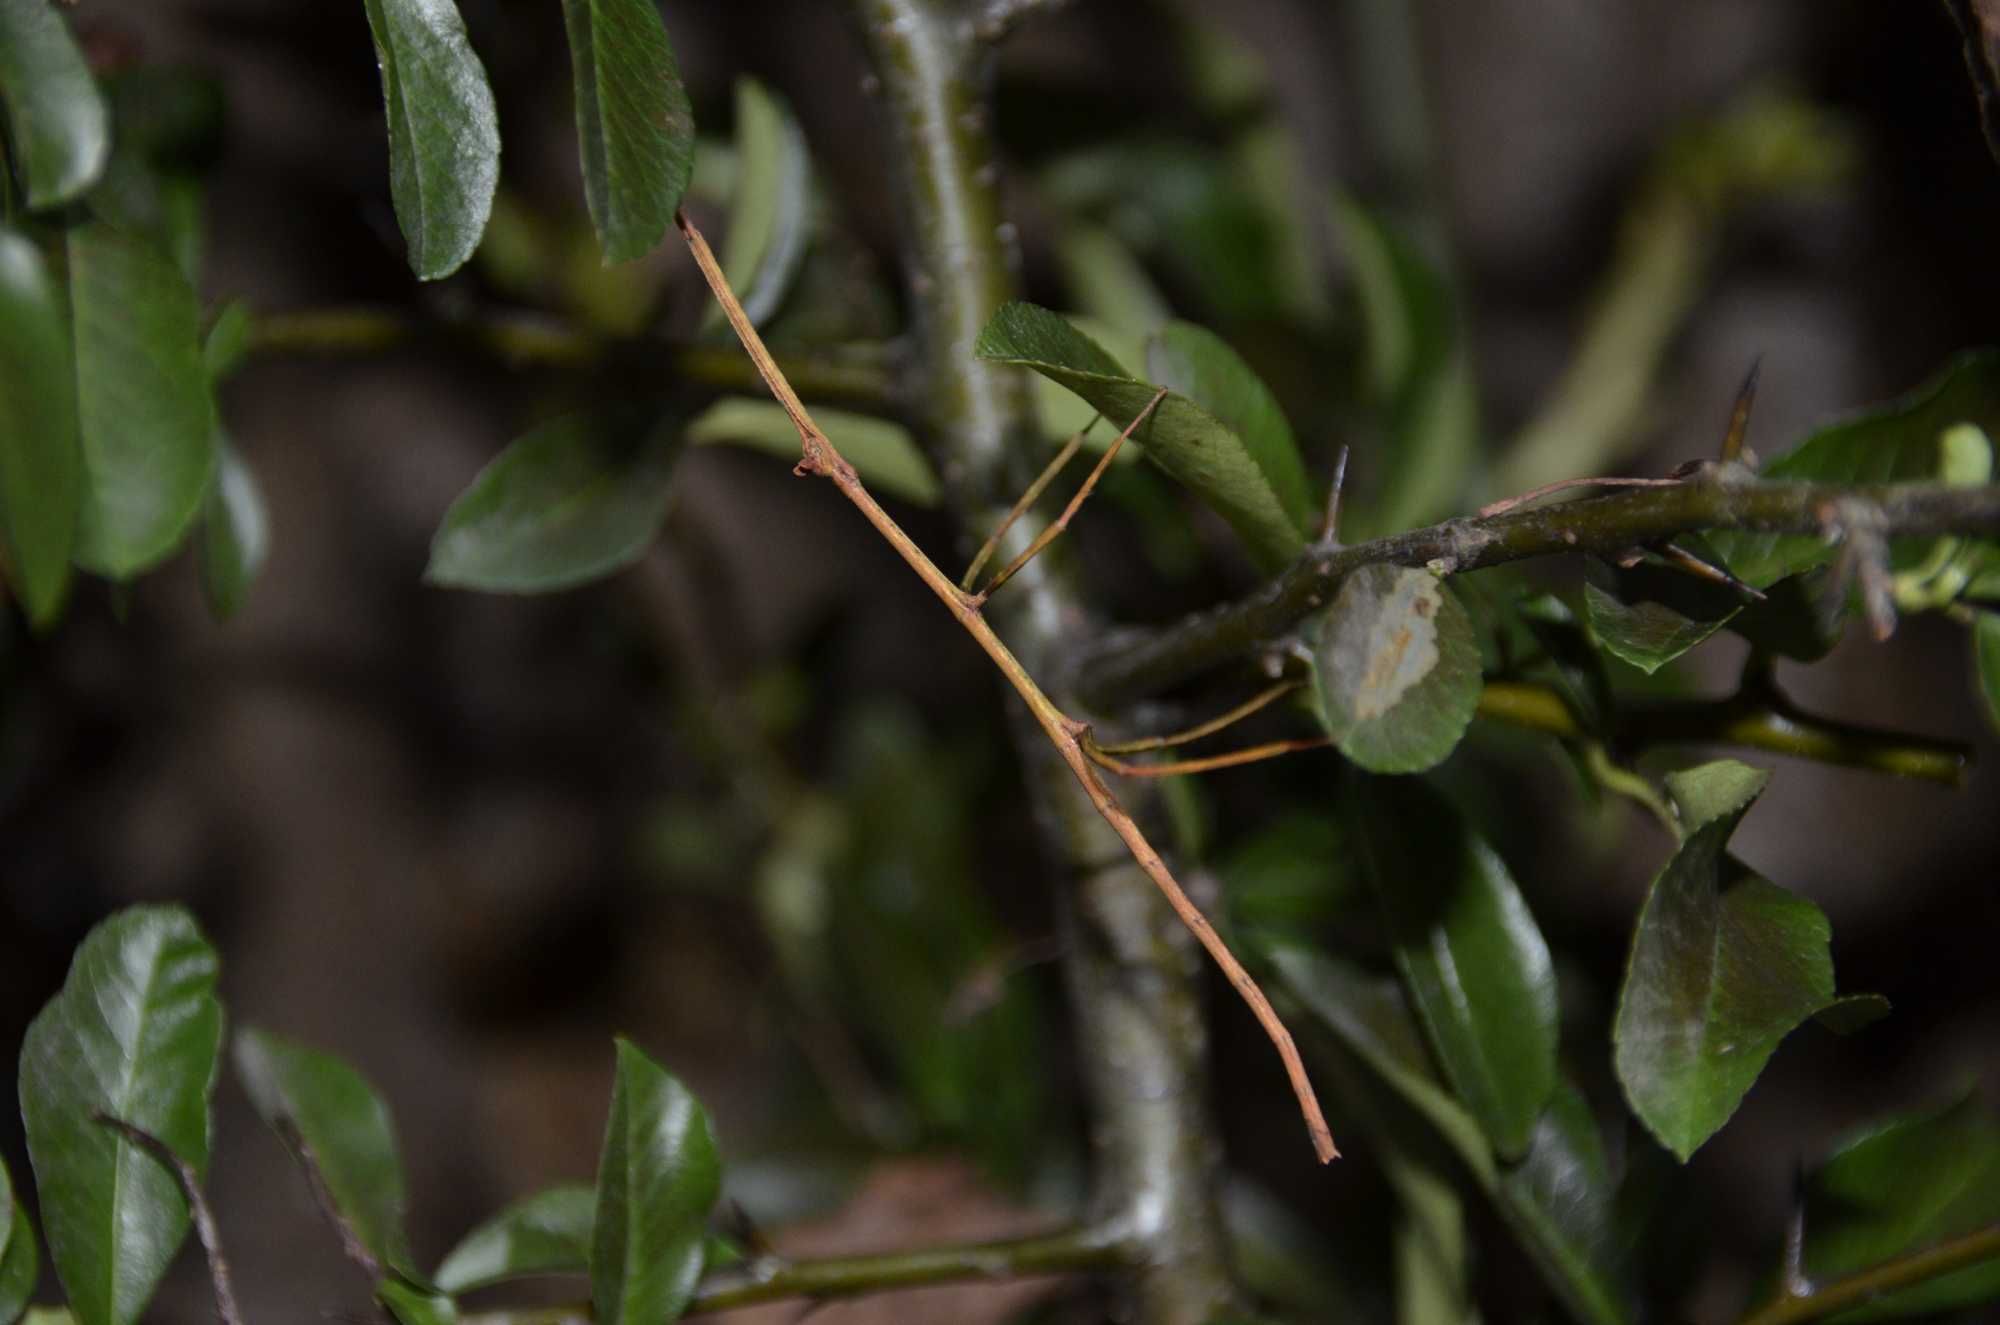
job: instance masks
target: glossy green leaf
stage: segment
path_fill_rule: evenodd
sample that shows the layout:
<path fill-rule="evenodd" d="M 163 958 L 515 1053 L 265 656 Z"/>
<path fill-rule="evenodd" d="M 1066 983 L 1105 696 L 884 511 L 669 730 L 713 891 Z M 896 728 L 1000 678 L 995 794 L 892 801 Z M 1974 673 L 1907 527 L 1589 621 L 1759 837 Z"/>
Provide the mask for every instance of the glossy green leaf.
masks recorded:
<path fill-rule="evenodd" d="M 1643 563 L 1584 584 L 1585 611 L 1593 634 L 1608 652 L 1649 675 L 1706 640 L 1729 623 L 1745 606 L 1740 591 L 1663 565 Z"/>
<path fill-rule="evenodd" d="M 1807 1018 L 1837 1008 L 1827 920 L 1816 906 L 1757 876 L 1725 852 L 1729 837 L 1768 780 L 1767 774 L 1726 759 L 1666 778 L 1678 810 L 1684 840 L 1652 884 L 1638 920 L 1613 1030 L 1615 1070 L 1634 1113 L 1668 1149 L 1684 1161 L 1730 1118 L 1781 1040 Z"/>
<path fill-rule="evenodd" d="M 450 1295 L 430 1292 L 392 1277 L 387 1277 L 377 1283 L 376 1298 L 399 1325 L 456 1325 L 458 1314 L 456 1303 Z"/>
<path fill-rule="evenodd" d="M 1274 396 L 1246 362 L 1221 338 L 1199 326 L 1178 321 L 1168 323 L 1148 339 L 1146 361 L 1149 375 L 1157 385 L 1166 386 L 1218 419 L 1247 449 L 1255 463 L 1273 485 L 1294 520 L 1309 529 L 1313 519 L 1311 488 L 1291 426 Z"/>
<path fill-rule="evenodd" d="M 39 1272 L 39 1250 L 31 1219 L 25 1207 L 16 1199 L 5 1164 L 0 1162 L 0 1323 L 15 1321 L 25 1309 L 35 1287 Z"/>
<path fill-rule="evenodd" d="M 1420 1117 L 1465 1167 L 1474 1182 L 1494 1200 L 1497 1209 L 1575 1319 L 1597 1325 L 1620 1325 L 1633 1319 L 1617 1277 L 1597 1254 L 1595 1241 L 1579 1241 L 1584 1220 L 1556 1208 L 1563 1191 L 1575 1198 L 1575 1187 L 1557 1181 L 1558 1174 L 1573 1167 L 1583 1171 L 1576 1180 L 1587 1180 L 1595 1164 L 1588 1140 L 1559 1092 L 1550 1109 L 1564 1112 L 1539 1120 L 1527 1154 L 1516 1166 L 1500 1166 L 1480 1125 L 1437 1079 L 1420 1030 L 1396 982 L 1375 979 L 1338 960 L 1284 941 L 1265 947 L 1287 992 L 1301 1003 Z"/>
<path fill-rule="evenodd" d="M 1811 662 L 1824 658 L 1840 641 L 1851 610 L 1847 590 L 1831 567 L 1820 567 L 1778 580 L 1766 588 L 1764 600 L 1748 602 L 1729 622 L 1727 627 L 1767 655 Z"/>
<path fill-rule="evenodd" d="M 411 269 L 421 280 L 439 279 L 457 270 L 475 250 L 488 219 L 499 176 L 500 140 L 496 107 L 482 62 L 473 50 L 454 0 L 364 0 L 382 78 L 388 133 L 391 194 L 398 222 L 408 244 Z"/>
<path fill-rule="evenodd" d="M 1320 811 L 1296 810 L 1284 814 L 1257 831 L 1216 866 L 1217 876 L 1222 880 L 1230 919 L 1239 930 L 1257 931 L 1269 939 L 1285 938 L 1303 943 L 1331 930 L 1352 907 L 1365 903 L 1364 886 L 1353 864 L 1347 835 L 1337 817 Z"/>
<path fill-rule="evenodd" d="M 548 422 L 519 438 L 483 469 L 450 508 L 433 540 L 426 581 L 442 586 L 503 592 L 545 592 L 575 586 L 620 570 L 640 557 L 657 533 L 667 509 L 678 445 L 675 429 L 663 427 L 651 433 L 606 419 L 571 414 Z"/>
<path fill-rule="evenodd" d="M 1453 295 L 1445 276 L 1409 241 L 1350 199 L 1336 196 L 1333 209 L 1336 228 L 1351 265 L 1362 314 L 1370 396 L 1382 414 L 1386 451 L 1381 489 L 1374 502 L 1351 518 L 1353 535 L 1391 532 L 1419 525 L 1452 512 L 1477 458 L 1478 424 L 1475 387 L 1457 326 Z"/>
<path fill-rule="evenodd" d="M 170 554 L 201 509 L 216 465 L 213 398 L 201 355 L 198 302 L 179 270 L 153 246 L 97 224 L 71 230 L 68 241 L 77 407 L 85 475 L 77 563 L 114 579 L 127 579 Z"/>
<path fill-rule="evenodd" d="M 571 55 L 577 124 L 586 200 L 607 261 L 620 262 L 642 257 L 660 241 L 691 180 L 694 152 L 694 123 L 690 104 L 655 0 L 563 0 Z"/>
<path fill-rule="evenodd" d="M 1976 612 L 1971 630 L 1974 666 L 1978 685 L 1988 717 L 2000 729 L 2000 611 L 1981 610 Z"/>
<path fill-rule="evenodd" d="M 1468 615 L 1447 587 L 1428 571 L 1375 563 L 1349 575 L 1320 626 L 1311 657 L 1322 719 L 1343 754 L 1364 768 L 1381 773 L 1417 772 L 1436 765 L 1452 752 L 1468 727 L 1482 689 L 1479 650 Z"/>
<path fill-rule="evenodd" d="M 33 624 L 44 627 L 56 618 L 66 595 L 77 534 L 82 472 L 76 417 L 71 342 L 62 299 L 37 249 L 22 236 L 0 229 L 0 542 L 4 542 L 8 575 Z"/>
<path fill-rule="evenodd" d="M 784 100 L 752 78 L 738 78 L 735 91 L 736 141 L 740 163 L 721 255 L 724 272 L 754 325 L 763 326 L 778 311 L 804 262 L 811 233 L 813 198 L 811 164 L 804 136 Z M 719 325 L 722 319 L 719 306 L 711 306 L 710 321 Z"/>
<path fill-rule="evenodd" d="M 720 1163 L 705 1110 L 687 1089 L 627 1040 L 617 1040 L 617 1070 L 599 1170 L 590 1260 L 594 1319 L 604 1325 L 650 1325 L 677 1319 L 688 1303 L 702 1269 L 706 1220 L 720 1193 Z"/>
<path fill-rule="evenodd" d="M 2000 1221 L 2000 1121 L 1975 1098 L 1938 1112 L 1895 1119 L 1846 1142 L 1809 1180 L 1806 1196 L 1804 1258 L 1808 1278 L 1820 1281 L 1861 1270 L 1911 1251 L 1919 1250 Z M 2000 1261 L 1987 1261 L 1886 1296 L 1837 1319 L 1856 1322 L 1962 1309 L 2000 1300 Z"/>
<path fill-rule="evenodd" d="M 440 1265 L 434 1277 L 437 1288 L 455 1295 L 521 1276 L 588 1273 L 597 1194 L 590 1186 L 573 1185 L 548 1189 L 513 1204 L 466 1235 Z"/>
<path fill-rule="evenodd" d="M 24 183 L 27 203 L 37 209 L 59 205 L 77 197 L 99 176 L 110 150 L 110 120 L 107 106 L 58 7 L 49 0 L 0 0 L 0 101 L 4 101 L 8 119 L 6 145 Z"/>
<path fill-rule="evenodd" d="M 204 510 L 204 528 L 199 550 L 200 574 L 204 595 L 216 620 L 227 620 L 237 612 L 268 551 L 268 518 L 261 491 L 251 470 L 234 447 L 225 438 L 218 441 L 219 458 L 215 481 Z"/>
<path fill-rule="evenodd" d="M 920 507 L 935 507 L 941 495 L 935 472 L 907 429 L 891 421 L 831 408 L 815 408 L 814 421 L 873 491 L 893 495 Z M 684 437 L 691 444 L 735 443 L 796 463 L 800 454 L 799 432 L 784 409 L 773 401 L 731 398 L 716 402 L 687 424 Z"/>
<path fill-rule="evenodd" d="M 389 1108 L 363 1077 L 341 1059 L 264 1031 L 246 1029 L 235 1036 L 234 1057 L 237 1075 L 259 1116 L 294 1148 L 300 1163 L 314 1166 L 333 1203 L 363 1246 L 384 1266 L 414 1282 L 419 1282 L 404 1226 L 405 1186 Z"/>
<path fill-rule="evenodd" d="M 1764 478 L 1863 484 L 1932 480 L 1942 469 L 1941 436 L 1956 424 L 1973 423 L 1989 436 L 2000 436 L 2000 350 L 1979 350 L 1958 357 L 1932 379 L 1904 397 L 1858 413 L 1815 431 L 1796 448 L 1764 466 Z M 1836 551 L 1823 539 L 1811 536 L 1717 532 L 1708 537 L 1737 576 L 1759 587 L 1830 560 Z M 1895 550 L 1899 564 L 1920 561 L 1931 540 L 1900 540 Z"/>
<path fill-rule="evenodd" d="M 1501 1179 L 1504 1206 L 1518 1226 L 1533 1230 L 1525 1237 L 1533 1255 L 1551 1278 L 1594 1306 L 1582 1314 L 1586 1319 L 1629 1316 L 1628 1297 L 1614 1223 L 1616 1190 L 1595 1121 L 1581 1091 L 1567 1082 L 1560 1084 L 1544 1113 L 1537 1119 L 1525 1154 Z"/>
<path fill-rule="evenodd" d="M 1349 834 L 1357 845 L 1407 991 L 1446 1077 L 1503 1157 L 1516 1158 L 1526 1149 L 1537 1119 L 1556 1087 L 1557 1012 L 1555 980 L 1549 950 L 1505 864 L 1444 797 L 1416 779 L 1354 779 L 1343 798 Z"/>
<path fill-rule="evenodd" d="M 189 1227 L 189 1212 L 176 1177 L 152 1155 L 95 1120 L 101 1112 L 155 1136 L 199 1172 L 205 1169 L 210 1145 L 210 1106 L 224 1017 L 216 993 L 217 959 L 190 916 L 178 907 L 130 907 L 96 926 L 77 948 L 64 986 L 29 1026 L 21 1052 L 19 1082 L 21 1112 L 37 1182 L 45 1237 L 71 1307 L 83 1325 L 128 1325 L 137 1320 Z"/>
<path fill-rule="evenodd" d="M 1153 461 L 1192 490 L 1231 524 L 1261 562 L 1275 567 L 1305 550 L 1304 532 L 1313 520 L 1311 499 L 1295 457 L 1265 455 L 1208 410 L 1178 392 L 1170 391 L 1133 435 Z M 1000 308 L 979 335 L 974 352 L 982 358 L 1031 368 L 1087 400 L 1113 429 L 1123 429 L 1148 407 L 1159 388 L 1131 376 L 1118 362 L 1061 316 L 1037 306 L 1016 302 Z"/>

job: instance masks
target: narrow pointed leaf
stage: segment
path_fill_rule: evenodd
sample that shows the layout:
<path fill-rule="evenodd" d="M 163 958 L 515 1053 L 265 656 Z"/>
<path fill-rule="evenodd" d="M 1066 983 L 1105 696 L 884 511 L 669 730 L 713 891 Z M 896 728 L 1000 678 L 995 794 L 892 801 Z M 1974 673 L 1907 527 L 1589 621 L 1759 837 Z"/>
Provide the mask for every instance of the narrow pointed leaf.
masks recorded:
<path fill-rule="evenodd" d="M 723 269 L 753 324 L 761 326 L 777 313 L 804 261 L 811 229 L 813 199 L 810 160 L 804 136 L 784 101 L 754 79 L 738 78 L 735 95 L 738 171 L 722 253 Z M 711 322 L 721 323 L 720 306 L 711 306 Z"/>
<path fill-rule="evenodd" d="M 198 301 L 177 267 L 150 244 L 97 224 L 70 232 L 69 256 L 75 373 L 84 480 L 78 564 L 113 578 L 125 579 L 151 566 L 172 551 L 203 505 L 216 462 L 212 394 L 201 351 Z"/>
<path fill-rule="evenodd" d="M 941 494 L 935 471 L 907 429 L 892 421 L 830 408 L 816 408 L 813 419 L 873 491 L 893 495 L 918 506 L 935 507 Z M 796 463 L 800 452 L 800 436 L 788 413 L 772 400 L 724 399 L 708 407 L 687 425 L 685 436 L 690 444 L 735 443 Z"/>
<path fill-rule="evenodd" d="M 252 336 L 252 318 L 248 307 L 242 300 L 233 300 L 216 315 L 203 341 L 203 362 L 212 384 L 219 385 L 234 373 L 248 355 Z"/>
<path fill-rule="evenodd" d="M 31 1024 L 23 1043 L 19 1072 L 21 1112 L 39 1191 L 45 1236 L 72 1309 L 83 1325 L 128 1325 L 137 1320 L 189 1228 L 189 1212 L 175 1176 L 147 1152 L 94 1119 L 102 1112 L 149 1132 L 201 1172 L 209 1157 L 211 1095 L 220 1046 L 223 1012 L 215 994 L 217 959 L 186 911 L 171 907 L 133 907 L 101 923 L 79 944 L 63 988 Z"/>
<path fill-rule="evenodd" d="M 2000 1121 L 1974 1098 L 1938 1112 L 1895 1119 L 1845 1143 L 1809 1180 L 1806 1197 L 1805 1269 L 1811 1279 L 1822 1280 L 1852 1273 L 2000 1221 Z M 2000 1261 L 1988 1261 L 1885 1296 L 1839 1319 L 1858 1322 L 1948 1311 L 2000 1301 Z"/>
<path fill-rule="evenodd" d="M 0 0 L 0 95 L 7 113 L 7 148 L 18 163 L 29 207 L 39 209 L 72 201 L 94 182 L 103 168 L 110 149 L 110 121 L 106 104 L 58 7 L 49 0 Z"/>
<path fill-rule="evenodd" d="M 1234 528 L 1262 564 L 1279 565 L 1302 553 L 1312 516 L 1310 494 L 1300 473 L 1275 460 L 1267 469 L 1264 457 L 1217 416 L 1181 393 L 1170 391 L 1133 435 L 1154 462 L 1192 490 Z M 1030 368 L 1084 398 L 1115 429 L 1123 429 L 1145 410 L 1160 388 L 1136 378 L 1094 342 L 1059 315 L 1034 305 L 1016 302 L 1000 307 L 979 335 L 974 352 L 981 358 Z"/>
<path fill-rule="evenodd" d="M 413 272 L 425 281 L 449 275 L 464 263 L 477 246 L 489 216 L 499 176 L 500 141 L 495 103 L 483 66 L 471 46 L 454 0 L 364 0 L 381 74 L 388 130 L 391 194 Z"/>
<path fill-rule="evenodd" d="M 1761 473 L 1766 478 L 1865 484 L 1931 480 L 1939 476 L 1942 460 L 1939 438 L 1954 425 L 1972 423 L 1991 437 L 2000 435 L 2000 350 L 1980 350 L 1961 355 L 1930 380 L 1903 397 L 1863 411 L 1815 431 L 1791 451 L 1764 466 Z M 1837 550 L 1820 537 L 1717 531 L 1708 539 L 1738 577 L 1760 587 L 1830 560 Z M 1933 540 L 1903 540 L 1895 546 L 1898 564 L 1919 562 Z"/>
<path fill-rule="evenodd" d="M 1386 454 L 1380 494 L 1369 508 L 1355 513 L 1351 535 L 1394 532 L 1449 514 L 1467 482 L 1478 447 L 1478 424 L 1474 384 L 1457 325 L 1452 291 L 1443 273 L 1411 243 L 1353 200 L 1337 195 L 1332 212 L 1336 229 L 1352 268 L 1365 334 L 1369 394 L 1382 417 Z"/>
<path fill-rule="evenodd" d="M 703 1266 L 705 1223 L 720 1193 L 720 1165 L 705 1112 L 689 1091 L 628 1041 L 617 1041 L 618 1066 L 598 1177 L 596 1211 L 590 1260 L 594 1319 L 602 1325 L 650 1325 L 678 1319 L 691 1296 Z"/>
<path fill-rule="evenodd" d="M 576 586 L 623 568 L 644 553 L 665 518 L 678 446 L 673 430 L 665 427 L 651 434 L 602 419 L 573 415 L 553 420 L 520 437 L 488 465 L 449 509 L 433 541 L 425 580 L 441 586 L 504 592 L 544 592 Z"/>
<path fill-rule="evenodd" d="M 1616 1191 L 1597 1126 L 1584 1095 L 1572 1083 L 1562 1082 L 1534 1126 L 1526 1153 L 1501 1179 L 1510 1210 L 1539 1231 L 1531 1245 L 1560 1281 L 1583 1288 L 1585 1292 L 1623 1316 L 1627 1297 L 1614 1221 Z"/>
<path fill-rule="evenodd" d="M 1555 980 L 1549 950 L 1505 864 L 1444 797 L 1414 779 L 1355 779 L 1348 791 L 1346 821 L 1362 855 L 1406 989 L 1445 1075 L 1503 1157 L 1520 1156 L 1556 1086 L 1557 1013 Z"/>
<path fill-rule="evenodd" d="M 39 1249 L 27 1208 L 16 1199 L 5 1164 L 0 1162 L 0 1322 L 13 1322 L 24 1311 L 35 1287 L 39 1271 Z"/>
<path fill-rule="evenodd" d="M 1444 760 L 1458 744 L 1471 720 L 1482 687 L 1479 649 L 1469 617 L 1446 586 L 1427 570 L 1379 564 L 1362 567 L 1347 578 L 1321 626 L 1311 654 L 1322 719 L 1344 755 L 1371 772 L 1402 773 L 1422 771 Z"/>
<path fill-rule="evenodd" d="M 571 55 L 578 131 L 586 200 L 608 262 L 621 262 L 641 257 L 659 243 L 690 182 L 694 156 L 694 124 L 691 109 L 655 0 L 563 0 Z"/>
<path fill-rule="evenodd" d="M 18 234 L 0 230 L 0 530 L 12 582 L 34 625 L 45 626 L 54 620 L 66 595 L 77 533 L 82 470 L 76 419 L 71 343 L 61 297 L 36 247 Z"/>
<path fill-rule="evenodd" d="M 1615 1069 L 1634 1114 L 1683 1162 L 1728 1120 L 1782 1039 L 1800 1023 L 1836 1004 L 1828 922 L 1816 906 L 1757 876 L 1725 853 L 1728 839 L 1769 778 L 1763 772 L 1726 760 L 1667 777 L 1685 835 L 1678 849 L 1651 885 L 1637 924 L 1613 1030 Z"/>
<path fill-rule="evenodd" d="M 466 1235 L 439 1267 L 434 1277 L 437 1288 L 456 1295 L 513 1278 L 534 1275 L 588 1273 L 597 1194 L 593 1187 L 574 1185 L 549 1189 L 513 1204 Z"/>
<path fill-rule="evenodd" d="M 260 1030 L 246 1029 L 235 1036 L 234 1057 L 238 1077 L 260 1117 L 291 1145 L 303 1146 L 300 1162 L 314 1165 L 333 1203 L 361 1243 L 383 1266 L 419 1283 L 404 1227 L 405 1185 L 391 1117 L 385 1103 L 362 1076 L 338 1058 Z"/>
<path fill-rule="evenodd" d="M 219 462 L 214 485 L 206 504 L 200 552 L 200 571 L 203 590 L 213 616 L 226 621 L 239 608 L 262 564 L 268 548 L 268 519 L 262 495 L 254 475 L 235 448 L 224 439 L 218 443 Z"/>
<path fill-rule="evenodd" d="M 376 1297 L 399 1325 L 455 1325 L 459 1318 L 455 1300 L 447 1294 L 430 1292 L 389 1276 L 376 1285 Z"/>

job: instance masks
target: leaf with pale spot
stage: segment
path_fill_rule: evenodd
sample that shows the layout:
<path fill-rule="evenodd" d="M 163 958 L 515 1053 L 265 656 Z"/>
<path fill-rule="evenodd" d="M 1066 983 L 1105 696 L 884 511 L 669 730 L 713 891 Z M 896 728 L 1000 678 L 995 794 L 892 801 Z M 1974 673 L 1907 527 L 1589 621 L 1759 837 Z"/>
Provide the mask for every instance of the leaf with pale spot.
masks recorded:
<path fill-rule="evenodd" d="M 1414 773 L 1434 766 L 1451 754 L 1470 722 L 1482 688 L 1479 649 L 1469 617 L 1444 584 L 1428 571 L 1375 563 L 1349 575 L 1322 624 L 1311 656 L 1322 719 L 1343 754 L 1371 772 Z"/>

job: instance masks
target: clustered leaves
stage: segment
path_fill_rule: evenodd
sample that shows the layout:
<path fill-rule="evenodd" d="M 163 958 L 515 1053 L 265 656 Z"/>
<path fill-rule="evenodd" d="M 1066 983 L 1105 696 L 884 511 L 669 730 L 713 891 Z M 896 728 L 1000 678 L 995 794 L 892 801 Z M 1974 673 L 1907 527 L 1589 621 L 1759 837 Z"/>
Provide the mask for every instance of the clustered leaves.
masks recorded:
<path fill-rule="evenodd" d="M 628 1041 L 617 1041 L 617 1068 L 600 1169 L 595 1187 L 561 1187 L 527 1198 L 473 1231 L 427 1276 L 412 1254 L 404 1224 L 405 1184 L 389 1107 L 348 1063 L 270 1032 L 245 1028 L 234 1037 L 236 1077 L 255 1108 L 307 1171 L 374 1281 L 374 1296 L 404 1325 L 439 1325 L 456 1319 L 455 1295 L 527 1275 L 562 1274 L 589 1278 L 597 1320 L 660 1322 L 678 1319 L 713 1252 L 706 1231 L 720 1188 L 720 1163 L 705 1112 L 687 1089 Z M 20 1100 L 48 1244 L 74 1319 L 82 1325 L 129 1325 L 138 1320 L 189 1229 L 189 1210 L 177 1178 L 157 1156 L 105 1123 L 113 1118 L 156 1139 L 200 1174 L 207 1164 L 223 1022 L 217 958 L 188 913 L 178 907 L 133 907 L 101 923 L 79 946 L 63 988 L 31 1025 L 20 1056 Z M 0 1321 L 13 1322 L 30 1299 L 38 1269 L 34 1229 L 0 1167 Z"/>

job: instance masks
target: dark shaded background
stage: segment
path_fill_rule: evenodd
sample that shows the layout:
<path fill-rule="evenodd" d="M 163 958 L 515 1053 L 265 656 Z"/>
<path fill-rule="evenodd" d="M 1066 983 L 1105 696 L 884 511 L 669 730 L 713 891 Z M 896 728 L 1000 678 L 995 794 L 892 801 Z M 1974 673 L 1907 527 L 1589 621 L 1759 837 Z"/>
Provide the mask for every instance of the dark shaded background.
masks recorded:
<path fill-rule="evenodd" d="M 274 521 L 271 561 L 237 620 L 213 624 L 183 563 L 119 596 L 90 587 L 49 640 L 7 634 L 0 751 L 0 1044 L 15 1045 L 90 924 L 134 900 L 187 902 L 222 953 L 230 1014 L 341 1051 L 393 1100 L 411 1176 L 414 1241 L 428 1259 L 502 1200 L 593 1171 L 615 1032 L 630 1033 L 690 1082 L 717 1118 L 745 1206 L 767 1218 L 814 1207 L 835 1232 L 871 1245 L 1018 1228 L 1064 1179 L 1014 1189 L 933 1153 L 865 1177 L 823 1041 L 786 1009 L 738 888 L 763 842 L 728 816 L 746 773 L 725 732 L 739 703 L 792 704 L 782 755 L 804 780 L 844 778 L 839 715 L 861 709 L 907 724 L 966 770 L 976 876 L 1021 952 L 1045 946 L 1051 921 L 989 671 L 832 495 L 747 452 L 690 454 L 668 538 L 644 567 L 584 591 L 534 600 L 447 593 L 420 584 L 429 536 L 449 501 L 548 396 L 546 378 L 444 348 L 342 362 L 259 361 L 227 388 L 225 419 L 263 483 Z M 1497 0 L 1423 7 L 1445 199 L 1469 295 L 1486 418 L 1504 436 L 1554 377 L 1647 151 L 1677 123 L 1760 81 L 1795 87 L 1851 116 L 1867 154 L 1859 179 L 1839 200 L 1752 212 L 1729 229 L 1711 288 L 1676 351 L 1646 473 L 1710 451 L 1743 366 L 1765 356 L 1754 443 L 1772 451 L 1827 414 L 1908 388 L 1956 350 L 1992 337 L 2000 179 L 1978 136 L 1956 36 L 1938 7 L 1909 0 Z M 1727 1316 L 1771 1263 L 1792 1170 L 1867 1116 L 2000 1085 L 1994 745 L 1976 710 L 1960 633 L 1928 620 L 1784 679 L 1809 707 L 1937 735 L 1978 733 L 1984 761 L 1961 793 L 1788 763 L 1737 840 L 1744 858 L 1828 910 L 1843 986 L 1888 994 L 1894 1020 L 1851 1041 L 1807 1029 L 1785 1046 L 1734 1124 L 1694 1160 L 1687 1222 L 1714 1260 L 1667 1288 L 1695 1318 Z M 415 289 L 387 205 L 379 86 L 360 5 L 231 0 L 83 0 L 73 19 L 95 42 L 213 70 L 228 92 L 227 143 L 211 181 L 205 296 L 277 310 L 363 302 L 439 308 L 485 297 L 476 277 Z M 730 78 L 750 71 L 793 100 L 824 178 L 887 272 L 895 268 L 889 161 L 838 5 L 686 2 L 667 17 L 703 123 L 726 122 Z M 1564 770 L 1551 760 L 1484 792 L 1516 827 L 1503 848 L 1579 987 L 1612 990 L 1640 894 L 1667 843 L 1622 809 L 1578 829 Z M 362 1296 L 271 1139 L 229 1082 L 220 1089 L 212 1188 L 251 1320 L 361 1311 Z M 1151 10 L 1106 0 L 1030 26 L 1004 58 L 1002 136 L 1076 133 L 1033 107 L 1097 107 L 1088 129 L 1188 117 Z M 1364 1161 L 1310 1173 L 1264 1042 L 1218 989 L 1220 1096 L 1236 1157 L 1334 1242 L 1381 1237 L 1380 1189 Z M 507 186 L 553 210 L 578 208 L 560 10 L 553 3 L 462 4 L 501 101 Z M 1297 0 L 1200 6 L 1264 55 L 1315 182 L 1367 179 L 1337 7 Z M 1332 773 L 1310 755 L 1284 771 L 1210 780 L 1219 855 L 1276 788 L 1306 804 Z M 1073 1128 L 1057 981 L 1032 962 L 1013 974 L 1041 996 L 1055 1128 Z M 827 1319 L 993 1319 L 994 1289 L 946 1303 L 909 1300 Z M 1123 610 L 1158 619 L 1227 580 L 1161 593 L 1115 569 L 1100 572 Z M 154 1315 L 193 1322 L 209 1314 L 199 1269 L 185 1256 Z M 1031 289 L 1054 280 L 1032 197 L 1021 199 Z M 1502 1318 L 1522 1290 L 1504 1249 L 1480 1270 Z M 671 310 L 699 307 L 686 261 L 663 249 Z M 13 1110 L 0 1111 L 0 1154 L 27 1172 Z M 941 554 L 954 536 L 938 516 L 912 514 L 914 531 Z M 1700 669 L 1719 688 L 1737 660 L 1715 643 Z M 1122 550 L 1101 527 L 1085 544 L 1115 568 Z M 1602 1059 L 1604 1041 L 1569 1037 L 1573 1056 Z M 861 1182 L 860 1208 L 823 1213 Z"/>

